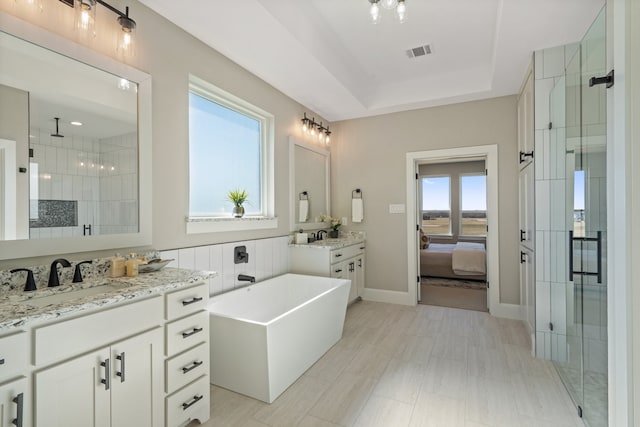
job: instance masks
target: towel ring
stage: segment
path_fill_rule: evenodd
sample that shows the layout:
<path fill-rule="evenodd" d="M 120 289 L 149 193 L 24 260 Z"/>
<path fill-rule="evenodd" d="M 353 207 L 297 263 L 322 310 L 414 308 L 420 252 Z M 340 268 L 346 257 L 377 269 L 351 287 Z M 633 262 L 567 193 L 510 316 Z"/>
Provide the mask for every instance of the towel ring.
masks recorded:
<path fill-rule="evenodd" d="M 306 191 L 304 191 L 299 194 L 299 200 L 308 200 L 308 192 Z"/>
<path fill-rule="evenodd" d="M 352 191 L 352 199 L 361 199 L 363 198 L 363 194 L 361 190 L 359 188 Z"/>

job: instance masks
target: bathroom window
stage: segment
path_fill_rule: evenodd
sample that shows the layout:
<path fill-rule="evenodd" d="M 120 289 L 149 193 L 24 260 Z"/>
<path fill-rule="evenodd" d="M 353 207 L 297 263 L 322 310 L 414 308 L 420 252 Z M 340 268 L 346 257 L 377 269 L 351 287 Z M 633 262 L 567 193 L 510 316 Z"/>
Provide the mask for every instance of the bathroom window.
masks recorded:
<path fill-rule="evenodd" d="M 451 235 L 451 207 L 450 188 L 451 178 L 448 176 L 424 176 L 422 180 L 422 229 L 425 234 L 430 235 Z"/>
<path fill-rule="evenodd" d="M 227 199 L 228 191 L 235 189 L 244 189 L 250 194 L 245 206 L 245 219 L 261 219 L 274 217 L 273 176 L 273 116 L 241 99 L 195 77 L 191 76 L 189 90 L 189 220 L 201 222 L 208 220 L 230 219 L 233 206 Z M 268 227 L 236 226 L 231 229 L 264 228 Z"/>
<path fill-rule="evenodd" d="M 487 232 L 486 190 L 486 175 L 482 174 L 460 175 L 460 235 L 465 236 L 486 236 Z"/>

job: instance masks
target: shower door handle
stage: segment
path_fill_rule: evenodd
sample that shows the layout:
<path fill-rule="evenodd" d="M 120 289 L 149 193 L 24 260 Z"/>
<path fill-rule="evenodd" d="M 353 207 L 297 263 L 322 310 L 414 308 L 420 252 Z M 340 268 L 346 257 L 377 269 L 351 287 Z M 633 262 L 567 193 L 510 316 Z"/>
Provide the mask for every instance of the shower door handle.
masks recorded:
<path fill-rule="evenodd" d="M 597 231 L 597 237 L 593 238 L 583 237 L 574 237 L 572 229 L 569 233 L 569 280 L 573 281 L 574 274 L 589 276 L 596 276 L 598 285 L 602 283 L 602 231 Z M 575 241 L 586 242 L 596 242 L 597 247 L 597 251 L 596 255 L 597 259 L 597 268 L 596 272 L 580 271 L 574 271 L 573 253 L 574 255 L 573 246 Z"/>

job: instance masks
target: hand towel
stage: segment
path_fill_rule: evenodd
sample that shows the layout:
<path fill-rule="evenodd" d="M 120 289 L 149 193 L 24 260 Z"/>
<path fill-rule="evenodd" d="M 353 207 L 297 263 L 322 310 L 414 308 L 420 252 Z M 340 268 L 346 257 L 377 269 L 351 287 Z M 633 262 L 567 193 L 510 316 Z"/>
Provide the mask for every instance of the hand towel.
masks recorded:
<path fill-rule="evenodd" d="M 299 222 L 304 223 L 302 222 L 307 222 L 309 213 L 309 200 L 299 200 Z"/>
<path fill-rule="evenodd" d="M 363 221 L 363 200 L 362 198 L 354 199 L 356 198 L 352 199 L 352 222 L 357 223 L 359 223 Z"/>

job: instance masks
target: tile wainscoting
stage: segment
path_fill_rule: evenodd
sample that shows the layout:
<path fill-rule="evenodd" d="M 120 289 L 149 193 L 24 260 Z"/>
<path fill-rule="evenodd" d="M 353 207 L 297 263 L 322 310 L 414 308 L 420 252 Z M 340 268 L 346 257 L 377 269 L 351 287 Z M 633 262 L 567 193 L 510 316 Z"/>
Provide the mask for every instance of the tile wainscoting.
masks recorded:
<path fill-rule="evenodd" d="M 161 259 L 175 259 L 168 266 L 194 270 L 209 270 L 218 272 L 218 276 L 209 280 L 209 292 L 211 296 L 242 286 L 246 286 L 248 282 L 239 282 L 237 278 L 239 274 L 254 276 L 257 282 L 289 272 L 289 236 L 281 236 L 279 237 L 226 243 L 161 251 Z M 238 246 L 245 246 L 248 254 L 248 263 L 234 264 L 234 249 Z"/>

